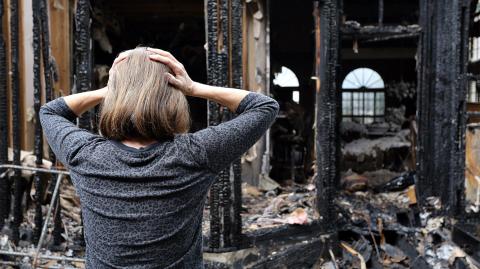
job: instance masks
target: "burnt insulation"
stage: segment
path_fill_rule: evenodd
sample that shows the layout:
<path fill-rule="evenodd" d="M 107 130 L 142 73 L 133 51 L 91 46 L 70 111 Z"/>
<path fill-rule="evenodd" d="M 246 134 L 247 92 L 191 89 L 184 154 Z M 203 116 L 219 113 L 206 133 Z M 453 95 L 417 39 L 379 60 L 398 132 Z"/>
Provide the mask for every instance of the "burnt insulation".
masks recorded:
<path fill-rule="evenodd" d="M 76 80 L 76 88 L 78 93 L 82 92 L 91 91 L 92 60 L 91 43 L 91 27 L 90 0 L 78 0 L 76 8 L 75 21 L 75 58 Z M 89 110 L 88 112 L 83 113 L 79 119 L 79 127 L 84 129 L 91 130 L 91 116 Z"/>
<path fill-rule="evenodd" d="M 11 51 L 11 68 L 10 73 L 11 73 L 12 111 L 12 135 L 13 157 L 13 165 L 20 165 L 20 134 L 21 136 L 20 127 L 20 104 L 19 73 L 19 11 L 18 0 L 10 0 L 10 29 Z M 21 171 L 17 169 L 14 173 L 14 194 L 13 215 L 12 236 L 12 240 L 15 244 L 18 243 L 19 237 L 19 227 L 23 219 L 22 209 L 21 206 L 23 194 L 23 185 L 21 177 Z"/>
<path fill-rule="evenodd" d="M 317 198 L 316 206 L 322 220 L 325 224 L 323 226 L 326 231 L 332 231 L 336 229 L 335 220 L 334 201 L 339 181 L 339 166 L 340 154 L 339 127 L 340 95 L 338 89 L 337 79 L 338 69 L 339 33 L 340 29 L 339 24 L 339 7 L 338 0 L 326 0 L 319 2 L 314 2 L 314 20 L 316 32 L 316 45 L 315 72 L 318 79 L 317 83 L 316 100 L 316 163 L 318 171 L 316 180 Z"/>
<path fill-rule="evenodd" d="M 4 4 L 3 0 L 0 0 L 0 115 L 7 115 L 8 108 L 7 99 L 7 79 L 6 56 L 5 43 L 3 37 L 3 12 Z M 10 208 L 10 183 L 7 175 L 0 176 L 0 231 L 2 229 L 5 223 L 5 219 L 8 217 Z M 4 117 L 0 117 L 0 164 L 5 164 L 8 160 L 8 117 L 2 116 Z M 0 175 L 1 175 L 6 171 L 0 169 Z"/>
<path fill-rule="evenodd" d="M 39 1 L 32 1 L 33 29 L 33 38 L 32 42 L 34 59 L 33 64 L 33 71 L 34 99 L 35 121 L 35 127 L 34 154 L 36 158 L 35 162 L 37 166 L 42 164 L 43 154 L 43 132 L 40 124 L 39 113 L 42 98 L 41 79 L 41 73 L 40 69 L 41 65 L 41 46 L 40 42 L 41 38 L 41 24 L 39 15 L 40 11 Z M 35 215 L 34 219 L 35 225 L 34 232 L 34 240 L 36 243 L 39 239 L 41 231 L 41 227 L 43 226 L 42 205 L 43 189 L 43 183 L 39 174 L 34 174 L 35 194 Z"/>
<path fill-rule="evenodd" d="M 418 95 L 417 99 L 418 115 L 418 144 L 417 151 L 418 193 L 422 203 L 427 197 L 434 196 L 441 197 L 445 212 L 449 214 L 458 214 L 464 212 L 461 208 L 464 192 L 465 146 L 466 111 L 466 91 L 467 85 L 466 66 L 467 62 L 469 21 L 467 19 L 469 12 L 470 1 L 450 0 L 429 0 L 420 2 L 420 24 L 423 30 L 420 36 L 417 67 L 418 73 Z"/>
<path fill-rule="evenodd" d="M 206 4 L 207 31 L 206 35 L 208 44 L 207 61 L 207 80 L 210 85 L 237 88 L 242 88 L 242 18 L 243 6 L 241 0 L 208 0 Z M 241 171 L 240 160 L 236 160 L 230 167 L 221 172 L 210 190 L 210 226 L 209 251 L 218 251 L 222 249 L 229 249 L 239 245 L 241 236 Z M 208 102 L 208 125 L 217 125 L 232 118 L 233 114 L 226 109 L 213 102 Z"/>

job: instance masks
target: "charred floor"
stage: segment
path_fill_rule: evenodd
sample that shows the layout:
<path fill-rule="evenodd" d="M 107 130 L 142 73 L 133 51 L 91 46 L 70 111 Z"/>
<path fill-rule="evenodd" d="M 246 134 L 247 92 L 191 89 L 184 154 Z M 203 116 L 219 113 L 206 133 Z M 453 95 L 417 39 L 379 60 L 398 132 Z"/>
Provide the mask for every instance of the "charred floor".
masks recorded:
<path fill-rule="evenodd" d="M 272 96 L 280 103 L 280 113 L 268 133 L 227 169 L 221 172 L 210 191 L 203 218 L 204 264 L 209 268 L 480 268 L 480 59 L 480 2 L 476 0 L 324 0 L 317 1 L 223 0 L 152 1 L 99 0 L 0 0 L 0 268 L 85 268 L 84 243 L 80 202 L 66 170 L 56 159 L 43 137 L 38 117 L 41 104 L 60 96 L 97 89 L 107 84 L 109 66 L 121 51 L 138 46 L 159 47 L 170 51 L 184 64 L 192 79 L 213 85 L 246 89 Z M 228 120 L 236 116 L 215 103 L 189 97 L 193 132 Z M 78 119 L 79 126 L 97 133 L 97 108 Z"/>

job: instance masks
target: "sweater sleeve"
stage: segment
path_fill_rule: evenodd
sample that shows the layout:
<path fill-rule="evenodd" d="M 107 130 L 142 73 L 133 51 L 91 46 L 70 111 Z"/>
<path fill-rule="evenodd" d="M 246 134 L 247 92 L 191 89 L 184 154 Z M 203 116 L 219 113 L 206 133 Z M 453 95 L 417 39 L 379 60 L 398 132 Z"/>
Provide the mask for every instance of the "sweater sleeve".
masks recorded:
<path fill-rule="evenodd" d="M 83 148 L 92 140 L 98 136 L 78 127 L 73 123 L 77 117 L 65 102 L 64 98 L 60 97 L 45 104 L 41 108 L 39 114 L 42 127 L 46 138 L 52 150 L 56 156 L 65 166 L 70 167 L 72 160 L 81 150 Z"/>
<path fill-rule="evenodd" d="M 205 154 L 195 154 L 197 158 L 206 158 L 206 164 L 209 169 L 217 173 L 226 167 L 245 152 L 258 141 L 275 120 L 279 109 L 278 103 L 273 99 L 264 95 L 251 92 L 241 102 L 236 111 L 239 115 L 233 119 L 215 126 L 211 126 L 207 128 L 191 134 L 191 145 L 197 145 L 204 149 Z M 200 160 L 199 163 L 205 163 L 205 160 Z"/>

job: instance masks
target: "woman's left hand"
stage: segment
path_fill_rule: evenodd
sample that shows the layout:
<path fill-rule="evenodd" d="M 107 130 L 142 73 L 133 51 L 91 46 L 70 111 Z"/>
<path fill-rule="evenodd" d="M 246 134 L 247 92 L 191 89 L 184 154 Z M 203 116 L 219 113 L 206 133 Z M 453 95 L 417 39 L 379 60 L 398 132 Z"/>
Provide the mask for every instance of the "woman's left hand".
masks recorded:
<path fill-rule="evenodd" d="M 150 55 L 151 60 L 160 62 L 168 66 L 172 70 L 173 74 L 167 73 L 165 74 L 167 77 L 170 84 L 182 92 L 186 95 L 193 96 L 195 95 L 194 91 L 194 87 L 195 83 L 193 81 L 189 76 L 183 64 L 178 61 L 172 54 L 166 51 L 159 49 L 151 48 L 147 48 L 147 50 L 155 54 Z"/>

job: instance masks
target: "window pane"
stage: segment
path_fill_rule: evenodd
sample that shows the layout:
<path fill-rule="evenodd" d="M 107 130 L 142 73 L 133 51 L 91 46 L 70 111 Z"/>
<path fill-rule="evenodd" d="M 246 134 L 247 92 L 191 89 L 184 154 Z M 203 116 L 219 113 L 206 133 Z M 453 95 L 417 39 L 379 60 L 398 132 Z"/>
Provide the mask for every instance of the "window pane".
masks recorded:
<path fill-rule="evenodd" d="M 374 118 L 372 117 L 365 117 L 364 120 L 364 124 L 370 124 L 374 122 Z"/>
<path fill-rule="evenodd" d="M 364 115 L 363 114 L 363 93 L 359 93 L 355 92 L 353 94 L 353 115 L 358 116 Z"/>
<path fill-rule="evenodd" d="M 352 94 L 349 92 L 343 92 L 342 95 L 342 115 L 351 115 L 352 113 L 352 99 L 351 101 Z"/>
<path fill-rule="evenodd" d="M 352 120 L 352 118 L 350 117 L 344 117 L 341 119 L 345 122 L 351 122 Z"/>
<path fill-rule="evenodd" d="M 365 92 L 364 96 L 365 100 L 364 105 L 365 103 L 365 115 L 372 116 L 374 115 L 374 99 L 375 93 L 373 92 Z"/>
<path fill-rule="evenodd" d="M 477 85 L 476 81 L 473 81 L 473 79 L 470 83 L 470 87 L 468 99 L 469 102 L 477 102 L 477 90 L 476 85 Z"/>
<path fill-rule="evenodd" d="M 375 115 L 379 115 L 382 116 L 384 115 L 385 105 L 385 95 L 383 92 L 380 92 L 376 93 L 376 108 Z"/>

